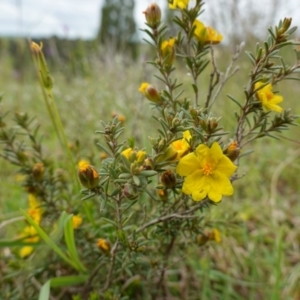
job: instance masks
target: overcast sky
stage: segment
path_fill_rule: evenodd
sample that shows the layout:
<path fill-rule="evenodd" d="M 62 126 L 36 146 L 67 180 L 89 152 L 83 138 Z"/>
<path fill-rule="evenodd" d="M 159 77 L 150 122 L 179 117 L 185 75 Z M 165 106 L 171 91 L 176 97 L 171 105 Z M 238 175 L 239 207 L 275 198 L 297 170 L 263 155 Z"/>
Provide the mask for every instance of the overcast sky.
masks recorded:
<path fill-rule="evenodd" d="M 100 9 L 104 0 L 7 0 L 0 0 L 0 36 L 15 36 L 36 37 L 56 35 L 61 37 L 76 38 L 95 38 L 99 24 Z M 277 12 L 276 20 L 288 16 L 294 17 L 294 25 L 300 25 L 300 0 L 277 0 L 284 4 Z M 139 28 L 144 27 L 144 16 L 142 13 L 148 5 L 154 1 L 161 5 L 165 4 L 168 0 L 135 0 L 135 15 Z M 271 10 L 272 5 L 276 0 L 237 0 L 238 4 L 254 2 L 262 14 L 266 13 Z M 225 5 L 227 0 L 207 0 L 207 10 L 209 14 L 209 4 L 214 5 L 216 4 Z M 206 15 L 206 11 L 203 17 L 205 22 Z M 267 24 L 267 26 L 275 24 Z"/>
<path fill-rule="evenodd" d="M 84 38 L 94 38 L 98 30 L 100 11 L 104 0 L 16 0 L 0 0 L 0 36 L 18 36 L 20 35 L 28 37 L 49 36 L 55 34 L 62 37 L 66 37 L 75 38 L 79 37 Z M 154 0 L 137 0 L 135 6 L 135 15 L 139 27 L 143 27 L 144 17 L 142 13 L 145 9 Z M 157 0 L 156 3 L 161 5 L 167 0 Z"/>

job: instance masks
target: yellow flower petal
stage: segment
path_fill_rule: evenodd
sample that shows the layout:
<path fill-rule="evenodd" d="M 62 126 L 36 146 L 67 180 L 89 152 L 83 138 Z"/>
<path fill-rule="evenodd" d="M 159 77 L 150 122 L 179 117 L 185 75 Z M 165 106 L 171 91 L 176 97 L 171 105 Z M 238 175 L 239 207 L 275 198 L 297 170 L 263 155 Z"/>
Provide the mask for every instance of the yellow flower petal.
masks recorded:
<path fill-rule="evenodd" d="M 26 258 L 27 257 L 33 252 L 34 248 L 31 246 L 25 246 L 21 248 L 19 252 L 19 256 L 22 258 Z"/>
<path fill-rule="evenodd" d="M 186 9 L 187 5 L 188 7 L 189 0 L 173 0 L 173 2 L 171 3 L 169 3 L 169 8 L 172 9 L 180 8 L 181 9 Z"/>
<path fill-rule="evenodd" d="M 257 98 L 261 101 L 262 105 L 265 110 L 272 110 L 280 113 L 283 109 L 278 105 L 277 104 L 282 102 L 283 100 L 283 96 L 274 94 L 272 90 L 273 88 L 271 83 L 267 84 L 268 85 L 262 86 L 266 83 L 261 82 L 257 82 L 254 86 L 255 90 L 259 89 L 256 93 Z"/>
<path fill-rule="evenodd" d="M 204 173 L 200 171 L 202 170 L 197 170 L 190 175 L 186 177 L 182 188 L 183 192 L 187 194 L 192 194 L 194 190 L 200 191 L 205 189 L 208 187 L 209 183 L 207 180 L 207 177 L 202 174 Z"/>
<path fill-rule="evenodd" d="M 178 164 L 175 172 L 181 176 L 187 176 L 196 171 L 200 169 L 201 169 L 201 165 L 200 165 L 198 160 L 195 154 L 193 153 L 189 153 L 180 160 Z"/>
<path fill-rule="evenodd" d="M 177 151 L 177 155 L 176 159 L 180 159 L 181 158 L 188 153 L 190 149 L 190 145 L 189 143 L 192 137 L 190 131 L 188 130 L 183 133 L 183 138 L 174 142 L 171 144 L 173 148 Z"/>
<path fill-rule="evenodd" d="M 120 153 L 124 156 L 129 160 L 131 153 L 133 153 L 133 152 L 132 148 L 128 148 Z"/>
<path fill-rule="evenodd" d="M 82 224 L 83 220 L 81 216 L 79 215 L 73 215 L 72 220 L 73 229 L 78 229 L 81 224 Z"/>

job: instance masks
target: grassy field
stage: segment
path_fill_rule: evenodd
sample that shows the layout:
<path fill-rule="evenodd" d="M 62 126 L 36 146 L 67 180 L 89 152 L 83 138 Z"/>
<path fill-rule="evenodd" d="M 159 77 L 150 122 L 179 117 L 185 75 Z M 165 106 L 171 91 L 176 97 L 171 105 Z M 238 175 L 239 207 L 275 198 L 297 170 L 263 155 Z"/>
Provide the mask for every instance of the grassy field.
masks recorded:
<path fill-rule="evenodd" d="M 300 195 L 299 182 L 300 160 L 300 127 L 292 127 L 289 131 L 278 134 L 285 137 L 279 140 L 268 138 L 256 141 L 244 150 L 253 149 L 253 153 L 241 159 L 239 173 L 246 175 L 234 183 L 235 192 L 232 197 L 226 197 L 218 206 L 210 208 L 207 214 L 211 221 L 221 231 L 222 243 L 210 243 L 201 248 L 192 243 L 185 258 L 184 272 L 188 273 L 190 268 L 196 269 L 193 285 L 202 287 L 194 294 L 193 299 L 249 299 L 296 300 L 300 299 Z M 56 66 L 56 71 L 51 73 L 55 81 L 54 95 L 69 142 L 74 145 L 79 142 L 81 155 L 86 158 L 93 156 L 95 166 L 100 163 L 100 151 L 95 145 L 99 136 L 93 133 L 101 128 L 101 120 L 109 121 L 113 114 L 120 114 L 126 117 L 124 139 L 133 136 L 138 146 L 150 149 L 148 137 L 156 134 L 152 113 L 148 102 L 138 92 L 139 84 L 144 81 L 159 83 L 153 76 L 153 70 L 145 62 L 149 57 L 141 57 L 135 62 L 131 62 L 121 55 L 111 56 L 101 53 L 97 56 L 89 57 L 86 63 L 86 74 L 81 76 L 71 74 L 69 66 Z M 20 77 L 12 66 L 13 56 L 9 61 L 2 59 L 1 64 L 1 77 L 0 90 L 3 94 L 2 107 L 10 112 L 9 122 L 15 112 L 26 112 L 35 116 L 41 127 L 44 137 L 43 145 L 49 154 L 54 152 L 59 158 L 60 152 L 42 97 L 40 88 L 31 68 L 25 71 Z M 27 197 L 20 187 L 16 177 L 16 169 L 3 160 L 0 160 L 0 239 L 12 238 L 15 231 L 21 226 L 18 221 L 1 228 L 2 223 L 20 215 L 19 208 L 26 207 Z M 242 53 L 236 64 L 240 66 L 240 71 L 229 81 L 222 91 L 213 112 L 218 116 L 222 116 L 221 124 L 229 131 L 233 132 L 235 124 L 234 112 L 237 108 L 226 95 L 230 94 L 241 101 L 250 68 L 246 55 Z M 295 81 L 284 81 L 277 87 L 284 99 L 283 107 L 292 109 L 292 113 L 300 115 L 299 97 L 300 93 L 300 84 Z M 219 48 L 217 58 L 221 71 L 225 71 L 231 55 L 229 49 Z M 183 66 L 178 66 L 179 73 L 188 97 L 191 92 L 190 79 Z M 202 100 L 206 97 L 210 69 L 203 74 L 199 84 Z M 0 287 L 2 278 L 0 270 Z M 184 285 L 184 277 L 180 280 Z"/>

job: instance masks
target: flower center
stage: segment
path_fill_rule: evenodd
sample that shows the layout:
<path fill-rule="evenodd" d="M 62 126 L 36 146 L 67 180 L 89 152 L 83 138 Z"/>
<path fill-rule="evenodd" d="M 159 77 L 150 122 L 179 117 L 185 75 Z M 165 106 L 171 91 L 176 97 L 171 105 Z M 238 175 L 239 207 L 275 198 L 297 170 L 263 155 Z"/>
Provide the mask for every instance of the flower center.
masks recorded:
<path fill-rule="evenodd" d="M 213 170 L 211 164 L 208 163 L 204 165 L 202 169 L 202 170 L 204 174 L 204 175 L 208 176 L 212 174 Z"/>
<path fill-rule="evenodd" d="M 273 96 L 274 96 L 272 92 L 268 92 L 266 93 L 267 99 L 268 101 L 272 100 Z"/>

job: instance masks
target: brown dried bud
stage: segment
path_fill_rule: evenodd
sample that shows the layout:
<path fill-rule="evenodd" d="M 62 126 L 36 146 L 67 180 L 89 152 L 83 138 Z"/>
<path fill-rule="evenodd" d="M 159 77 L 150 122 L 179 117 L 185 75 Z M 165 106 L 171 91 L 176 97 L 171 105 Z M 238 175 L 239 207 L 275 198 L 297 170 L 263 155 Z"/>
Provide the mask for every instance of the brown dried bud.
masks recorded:
<path fill-rule="evenodd" d="M 44 167 L 43 163 L 37 163 L 33 166 L 32 173 L 34 178 L 39 181 L 43 179 L 44 173 Z"/>
<path fill-rule="evenodd" d="M 173 171 L 169 170 L 163 172 L 161 177 L 161 181 L 164 186 L 168 188 L 173 188 L 175 187 L 177 182 L 176 177 Z"/>
<path fill-rule="evenodd" d="M 155 29 L 160 25 L 161 21 L 161 10 L 159 6 L 155 3 L 153 3 L 148 6 L 148 7 L 144 12 L 147 23 L 152 29 Z"/>

